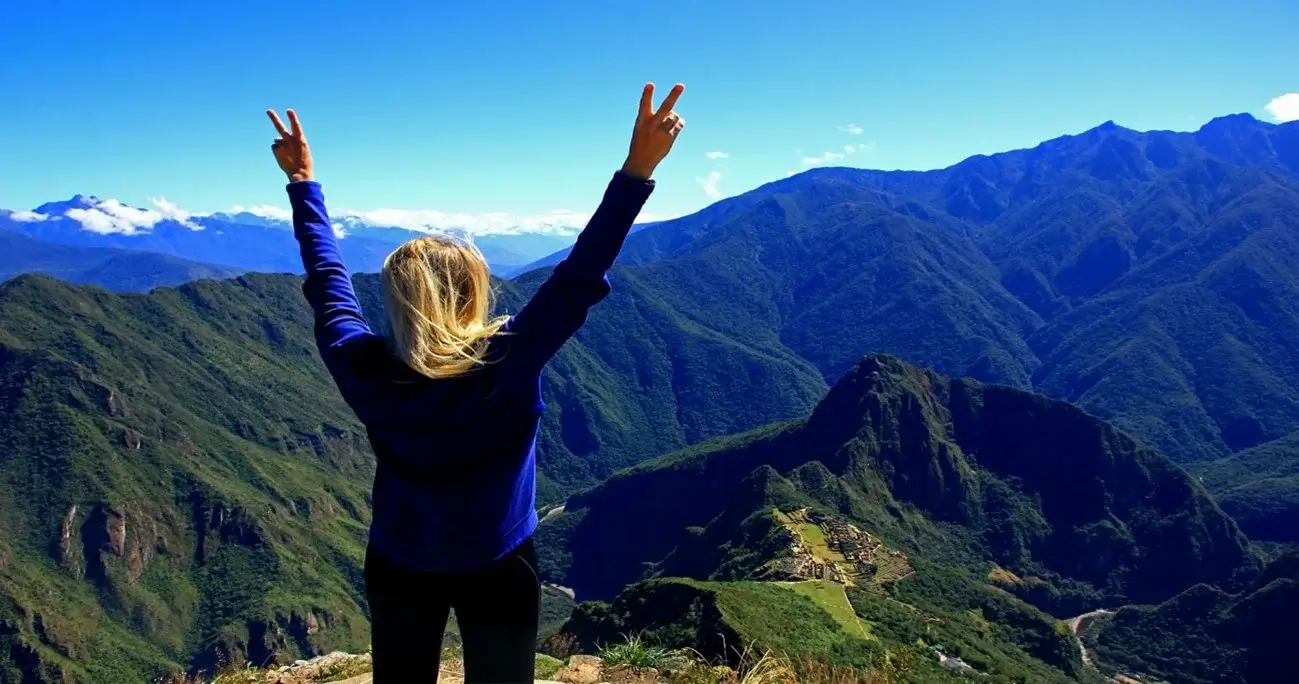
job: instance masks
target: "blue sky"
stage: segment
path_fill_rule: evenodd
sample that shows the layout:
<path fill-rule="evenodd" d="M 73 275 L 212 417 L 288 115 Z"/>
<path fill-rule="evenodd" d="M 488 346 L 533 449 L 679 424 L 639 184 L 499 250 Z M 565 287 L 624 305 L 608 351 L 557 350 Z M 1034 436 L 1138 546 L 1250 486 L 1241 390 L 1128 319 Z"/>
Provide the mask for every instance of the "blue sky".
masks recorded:
<path fill-rule="evenodd" d="M 525 215 L 555 210 L 589 212 L 623 157 L 641 83 L 688 85 L 678 109 L 689 123 L 671 157 L 660 168 L 647 215 L 670 216 L 695 211 L 719 194 L 731 196 L 805 168 L 827 152 L 845 155 L 830 163 L 877 168 L 935 169 L 974 154 L 1022 147 L 1111 120 L 1135 128 L 1194 129 L 1216 115 L 1245 111 L 1267 120 L 1269 100 L 1299 90 L 1299 3 L 1289 0 L 1200 1 L 1118 0 L 866 2 L 765 0 L 551 1 L 524 0 L 337 2 L 91 2 L 17 0 L 0 4 L 0 207 L 19 209 L 85 192 L 142 206 L 159 196 L 194 212 L 285 202 L 281 178 L 268 150 L 273 134 L 263 109 L 296 107 L 313 143 L 320 178 L 332 205 L 358 210 L 389 208 Z"/>

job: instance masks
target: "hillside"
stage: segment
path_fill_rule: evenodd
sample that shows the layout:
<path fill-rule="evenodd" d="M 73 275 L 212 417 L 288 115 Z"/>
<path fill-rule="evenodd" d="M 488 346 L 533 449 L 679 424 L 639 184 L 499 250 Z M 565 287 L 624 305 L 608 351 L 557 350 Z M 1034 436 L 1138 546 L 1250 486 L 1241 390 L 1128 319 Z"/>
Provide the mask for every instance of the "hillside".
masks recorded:
<path fill-rule="evenodd" d="M 1293 553 L 1275 560 L 1250 587 L 1234 595 L 1206 585 L 1198 585 L 1157 606 L 1126 608 L 1095 621 L 1084 636 L 1089 647 L 1094 648 L 1102 668 L 1147 674 L 1189 684 L 1225 684 L 1229 683 L 1268 684 L 1293 679 L 1292 626 L 1299 615 L 1299 554 Z"/>
<path fill-rule="evenodd" d="M 0 282 L 27 273 L 44 274 L 77 284 L 95 285 L 118 292 L 144 292 L 157 287 L 177 286 L 194 280 L 232 278 L 240 273 L 235 269 L 190 261 L 158 253 L 109 248 L 77 247 L 36 240 L 12 231 L 0 230 Z"/>
<path fill-rule="evenodd" d="M 997 590 L 973 591 L 971 605 L 927 605 L 924 609 L 874 593 L 815 581 L 792 583 L 658 579 L 632 585 L 612 603 L 581 603 L 562 632 L 589 652 L 598 644 L 616 643 L 622 635 L 633 634 L 666 648 L 688 648 L 713 661 L 736 665 L 746 657 L 746 649 L 771 650 L 796 660 L 810 656 L 834 666 L 879 672 L 888 657 L 909 670 L 912 682 L 967 682 L 953 668 L 958 663 L 985 674 L 991 682 L 1033 681 L 1042 683 L 1093 681 L 1082 669 L 1074 646 L 1052 619 Z M 991 624 L 975 613 L 986 614 L 1007 624 Z M 942 665 L 939 654 L 950 662 Z"/>
<path fill-rule="evenodd" d="M 1219 502 L 1224 510 L 1237 520 L 1243 530 L 1253 538 L 1271 542 L 1299 544 L 1299 431 L 1287 436 L 1218 460 L 1197 464 L 1193 470 Z"/>
<path fill-rule="evenodd" d="M 5 623 L 8 668 L 16 666 L 44 681 L 127 681 L 189 662 L 209 663 L 221 657 L 263 662 L 279 651 L 291 655 L 363 646 L 364 622 L 359 582 L 372 464 L 363 432 L 332 389 L 313 352 L 309 318 L 290 279 L 255 276 L 126 296 L 67 285 L 47 278 L 26 276 L 0 286 L 0 442 L 4 444 L 0 482 L 0 619 Z"/>
<path fill-rule="evenodd" d="M 221 658 L 263 660 L 363 648 L 366 628 L 360 584 L 373 462 L 362 428 L 341 401 L 316 354 L 300 278 L 249 274 L 231 281 L 204 281 L 142 295 L 121 295 L 25 275 L 0 286 L 0 563 L 0 615 L 4 661 L 52 681 L 138 681 L 143 675 Z M 548 413 L 541 441 L 542 503 L 661 446 L 676 446 L 804 410 L 824 391 L 818 375 L 794 359 L 759 353 L 696 327 L 677 330 L 672 311 L 634 304 L 630 297 L 608 304 L 629 309 L 620 324 L 591 325 L 583 340 L 604 340 L 602 357 L 575 341 L 562 352 L 547 380 Z M 726 363 L 747 374 L 752 388 L 783 388 L 764 405 L 722 395 L 727 384 L 710 371 L 712 363 Z M 374 275 L 356 280 L 373 320 L 382 321 Z M 522 295 L 518 285 L 506 285 L 506 306 Z M 661 402 L 655 407 L 637 401 L 640 392 Z"/>
<path fill-rule="evenodd" d="M 933 634 L 902 619 L 896 601 L 950 623 L 978 609 L 989 643 L 973 643 L 956 627 L 941 640 L 998 673 L 1025 672 L 1030 662 L 1073 674 L 1078 665 L 1054 643 L 1057 620 L 1105 606 L 1162 601 L 1198 583 L 1237 588 L 1257 574 L 1261 562 L 1233 521 L 1176 465 L 1117 429 L 1068 404 L 1007 387 L 946 378 L 886 356 L 870 356 L 845 374 L 808 418 L 710 442 L 636 466 L 575 497 L 541 526 L 542 576 L 576 590 L 580 601 L 613 601 L 614 619 L 595 603 L 596 622 L 613 620 L 607 629 L 576 622 L 565 630 L 591 639 L 617 628 L 652 629 L 680 639 L 683 616 L 661 614 L 636 592 L 659 591 L 652 580 L 676 577 L 727 582 L 807 577 L 806 561 L 784 562 L 798 538 L 842 570 L 856 614 L 874 610 L 903 645 Z M 834 542 L 841 549 L 869 549 L 869 560 L 845 560 L 813 537 L 788 532 L 792 512 L 800 510 L 859 526 L 867 542 Z"/>
<path fill-rule="evenodd" d="M 580 598 L 608 598 L 644 574 L 644 564 L 661 562 L 692 536 L 707 535 L 716 527 L 744 528 L 747 516 L 772 506 L 815 505 L 860 522 L 891 545 L 914 552 L 926 550 L 963 562 L 994 562 L 1028 581 L 1014 588 L 1047 611 L 1064 617 L 1106 604 L 1159 601 L 1198 582 L 1227 585 L 1254 570 L 1258 561 L 1237 527 L 1187 474 L 1125 433 L 1068 404 L 1007 387 L 947 379 L 890 357 L 870 356 L 842 378 L 808 418 L 701 445 L 632 468 L 567 501 L 565 512 L 546 524 L 553 555 L 546 570 L 556 582 L 576 589 Z M 660 505 L 670 491 L 673 507 Z M 701 575 L 718 570 L 699 566 Z"/>
<path fill-rule="evenodd" d="M 923 172 L 890 172 L 837 168 L 815 169 L 718 203 L 696 214 L 650 226 L 630 237 L 621 263 L 666 303 L 735 339 L 771 341 L 812 362 L 831 382 L 864 353 L 887 352 L 951 375 L 1012 384 L 1076 402 L 1184 462 L 1217 458 L 1299 430 L 1299 359 L 1290 341 L 1299 330 L 1299 282 L 1288 265 L 1299 251 L 1299 181 L 1299 122 L 1273 126 L 1243 115 L 1216 119 L 1193 133 L 1131 131 L 1110 123 L 1026 149 L 970 158 L 947 169 Z"/>

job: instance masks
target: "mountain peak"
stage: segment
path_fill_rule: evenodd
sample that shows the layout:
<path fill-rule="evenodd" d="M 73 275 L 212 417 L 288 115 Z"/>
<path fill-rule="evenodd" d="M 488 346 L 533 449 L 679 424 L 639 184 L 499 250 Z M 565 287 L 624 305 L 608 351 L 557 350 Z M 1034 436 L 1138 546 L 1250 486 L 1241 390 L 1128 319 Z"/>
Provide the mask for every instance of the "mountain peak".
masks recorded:
<path fill-rule="evenodd" d="M 1080 137 L 1089 138 L 1094 138 L 1112 135 L 1126 131 L 1127 129 L 1119 125 L 1113 120 L 1108 120 L 1082 133 Z"/>
<path fill-rule="evenodd" d="M 1262 123 L 1252 115 L 1248 113 L 1237 113 L 1216 117 L 1201 127 L 1200 131 L 1236 131 L 1252 129 Z"/>
<path fill-rule="evenodd" d="M 60 202 L 51 202 L 40 205 L 33 210 L 36 213 L 47 215 L 64 215 L 68 210 L 79 209 L 90 209 L 97 205 L 102 201 L 96 196 L 92 195 L 88 196 L 80 194 L 77 194 L 68 200 Z"/>

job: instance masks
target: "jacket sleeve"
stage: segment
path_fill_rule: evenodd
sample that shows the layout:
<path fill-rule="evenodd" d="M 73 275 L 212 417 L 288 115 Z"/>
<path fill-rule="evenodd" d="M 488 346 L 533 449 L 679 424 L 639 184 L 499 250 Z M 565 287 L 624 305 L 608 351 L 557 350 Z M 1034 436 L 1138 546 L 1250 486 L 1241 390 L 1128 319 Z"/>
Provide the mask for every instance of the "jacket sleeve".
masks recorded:
<path fill-rule="evenodd" d="M 314 312 L 316 341 L 323 360 L 341 385 L 348 379 L 339 377 L 347 365 L 339 362 L 343 352 L 353 344 L 373 335 L 365 320 L 349 274 L 342 260 L 340 249 L 328 217 L 321 186 L 315 181 L 290 182 L 287 189 L 291 204 L 295 237 L 300 246 L 303 265 L 306 273 L 303 291 Z"/>
<path fill-rule="evenodd" d="M 654 188 L 654 181 L 638 179 L 618 171 L 607 187 L 602 202 L 576 241 L 568 256 L 555 266 L 551 274 L 531 299 L 506 326 L 506 334 L 510 338 L 507 362 L 521 364 L 526 370 L 538 372 L 562 346 L 586 321 L 588 310 L 611 292 L 606 273 L 613 265 L 635 220 Z"/>

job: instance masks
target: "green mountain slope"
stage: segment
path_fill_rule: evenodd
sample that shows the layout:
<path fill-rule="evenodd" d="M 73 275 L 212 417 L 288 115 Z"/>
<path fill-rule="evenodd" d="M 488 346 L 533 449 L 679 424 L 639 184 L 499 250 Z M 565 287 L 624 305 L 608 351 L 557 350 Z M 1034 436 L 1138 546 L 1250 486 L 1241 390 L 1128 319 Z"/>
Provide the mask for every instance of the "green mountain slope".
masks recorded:
<path fill-rule="evenodd" d="M 892 545 L 962 564 L 995 563 L 1021 577 L 1037 578 L 1012 587 L 1030 601 L 1062 617 L 1106 604 L 1159 601 L 1200 581 L 1228 585 L 1256 569 L 1258 559 L 1236 526 L 1191 478 L 1165 458 L 1124 433 L 1070 405 L 1011 388 L 943 378 L 888 357 L 871 356 L 845 375 L 807 419 L 709 443 L 634 467 L 569 500 L 564 513 L 547 522 L 543 536 L 552 548 L 545 570 L 556 582 L 574 588 L 581 598 L 608 598 L 645 574 L 645 563 L 657 563 L 715 525 L 738 534 L 746 516 L 776 507 L 816 505 L 859 522 Z M 696 573 L 718 571 L 696 565 Z"/>
<path fill-rule="evenodd" d="M 778 181 L 684 218 L 655 224 L 631 236 L 623 262 L 665 302 L 736 339 L 774 341 L 812 362 L 832 381 L 863 353 L 888 352 L 947 374 L 1012 384 L 1078 403 L 1182 462 L 1218 458 L 1299 430 L 1299 360 L 1295 356 L 1297 282 L 1289 265 L 1299 248 L 1293 217 L 1299 214 L 1299 122 L 1276 126 L 1238 115 L 1214 120 L 1195 133 L 1139 132 L 1108 124 L 1026 149 L 971 158 L 946 169 L 916 173 L 823 168 Z"/>
<path fill-rule="evenodd" d="M 850 666 L 918 640 L 953 651 L 982 672 L 1032 681 L 1067 681 L 1085 674 L 1076 646 L 1058 620 L 1103 606 L 1162 601 L 1200 582 L 1235 588 L 1257 576 L 1261 561 L 1236 526 L 1193 480 L 1167 459 L 1114 428 L 1070 405 L 1016 389 L 948 379 L 889 357 L 872 355 L 847 372 L 806 420 L 785 423 L 701 445 L 639 465 L 568 501 L 565 510 L 542 524 L 542 573 L 592 603 L 580 609 L 565 631 L 590 644 L 630 630 L 727 656 L 725 645 L 739 639 L 795 654 L 814 645 Z M 827 615 L 782 623 L 775 615 L 798 615 L 781 580 L 801 578 L 799 544 L 834 556 L 848 551 L 817 547 L 819 536 L 789 512 L 802 510 L 859 525 L 878 545 L 866 570 L 851 571 L 848 597 L 855 617 L 880 638 L 853 639 L 851 629 L 816 626 L 836 618 L 833 606 L 820 604 Z"/>
<path fill-rule="evenodd" d="M 542 470 L 555 481 L 569 488 L 589 485 L 623 467 L 713 437 L 737 432 L 804 414 L 823 396 L 828 386 L 814 366 L 779 345 L 766 340 L 728 336 L 719 321 L 698 320 L 656 294 L 635 272 L 620 269 L 612 275 L 614 293 L 592 311 L 587 323 L 546 370 L 543 396 L 549 407 L 538 444 Z M 500 309 L 516 312 L 546 275 L 536 272 L 501 285 Z"/>
<path fill-rule="evenodd" d="M 682 644 L 710 630 L 793 652 L 808 645 L 793 624 L 783 634 L 763 632 L 764 619 L 701 609 L 711 603 L 698 592 L 739 591 L 750 611 L 776 616 L 789 598 L 770 582 L 807 577 L 801 547 L 848 567 L 852 612 L 885 638 L 848 643 L 842 627 L 824 644 L 843 663 L 852 665 L 918 639 L 959 654 L 981 672 L 1034 681 L 1063 681 L 1085 675 L 1076 647 L 1058 620 L 1103 606 L 1162 601 L 1198 583 L 1238 588 L 1256 576 L 1262 562 L 1238 528 L 1195 481 L 1162 455 L 1071 405 L 1008 387 L 949 379 L 885 356 L 869 356 L 844 375 L 809 417 L 702 444 L 631 468 L 568 500 L 564 511 L 546 520 L 539 535 L 544 577 L 577 590 L 579 600 L 593 601 L 564 630 L 589 642 L 612 638 L 620 630 L 647 630 L 661 640 Z M 858 525 L 875 548 L 866 567 L 846 559 L 847 546 L 827 547 L 799 516 L 813 514 Z M 671 584 L 680 577 L 720 583 L 763 581 L 768 586 L 757 593 L 686 583 L 691 592 Z M 700 642 L 718 651 L 716 637 Z"/>
<path fill-rule="evenodd" d="M 251 275 L 236 282 L 199 282 L 180 289 L 128 296 L 70 286 L 47 278 L 24 277 L 0 287 L 0 444 L 4 444 L 0 480 L 0 612 L 10 668 L 19 665 L 42 681 L 136 681 L 162 669 L 223 658 L 263 662 L 273 657 L 364 646 L 365 627 L 359 585 L 372 463 L 363 433 L 324 375 L 312 347 L 309 318 L 290 279 Z"/>
<path fill-rule="evenodd" d="M 1193 470 L 1218 500 L 1224 511 L 1228 512 L 1252 538 L 1273 542 L 1299 544 L 1299 431 L 1282 438 L 1217 460 L 1195 465 Z"/>
<path fill-rule="evenodd" d="M 1142 436 L 1184 462 L 1212 458 L 1281 437 L 1299 426 L 1299 398 L 1294 383 L 1299 377 L 1299 349 L 1292 343 L 1299 331 L 1299 280 L 1290 266 L 1299 255 L 1299 236 L 1292 223 L 1299 207 L 1299 185 L 1260 175 L 1237 171 L 1235 181 L 1249 183 L 1249 189 L 1215 195 L 1220 206 L 1197 227 L 1202 231 L 1115 282 L 1105 293 L 1050 322 L 1030 340 L 1044 361 L 1033 381 L 1038 390 L 1074 401 Z"/>
<path fill-rule="evenodd" d="M 230 281 L 204 281 L 142 295 L 120 295 L 28 275 L 0 285 L 0 561 L 0 614 L 10 660 L 51 681 L 136 681 L 146 673 L 223 658 L 258 662 L 339 648 L 362 649 L 366 633 L 360 564 L 369 517 L 373 459 L 362 429 L 340 398 L 314 350 L 310 313 L 294 276 L 251 275 Z M 795 357 L 752 349 L 677 318 L 673 311 L 625 293 L 609 302 L 611 313 L 563 351 L 546 378 L 548 412 L 541 441 L 543 504 L 649 454 L 807 410 L 825 390 L 817 371 Z M 377 277 L 359 276 L 356 283 L 372 320 L 382 321 Z M 513 309 L 528 290 L 526 283 L 503 285 L 502 305 Z M 748 397 L 725 392 L 731 386 L 750 388 Z M 714 372 L 720 365 L 734 369 L 729 379 Z M 593 341 L 603 351 L 597 356 L 584 345 Z"/>
<path fill-rule="evenodd" d="M 865 352 L 895 353 L 947 373 L 1025 385 L 1037 362 L 1024 340 L 1042 321 L 1000 285 L 998 273 L 956 220 L 829 174 L 805 174 L 810 177 L 764 189 L 763 201 L 716 224 L 670 258 L 626 270 L 657 296 L 689 317 L 737 339 L 790 350 L 815 364 L 827 378 L 835 379 Z"/>
<path fill-rule="evenodd" d="M 1083 636 L 1088 646 L 1094 648 L 1102 667 L 1108 671 L 1123 671 L 1156 676 L 1190 684 L 1267 684 L 1293 680 L 1293 626 L 1299 613 L 1299 554 L 1292 553 L 1273 562 L 1253 585 L 1234 595 L 1206 585 L 1198 585 L 1157 606 L 1125 608 L 1112 615 L 1097 619 Z"/>

